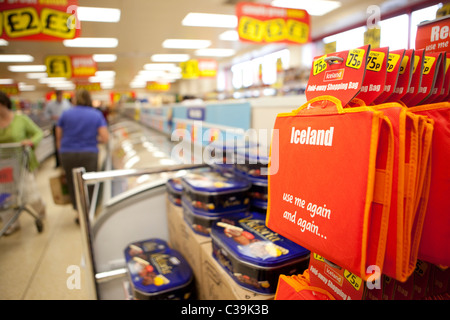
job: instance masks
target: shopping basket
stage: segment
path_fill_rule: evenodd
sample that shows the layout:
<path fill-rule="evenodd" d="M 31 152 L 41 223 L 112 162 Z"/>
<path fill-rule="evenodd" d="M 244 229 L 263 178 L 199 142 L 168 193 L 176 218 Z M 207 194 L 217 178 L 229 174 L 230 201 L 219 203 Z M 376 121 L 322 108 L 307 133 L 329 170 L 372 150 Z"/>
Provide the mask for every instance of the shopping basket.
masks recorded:
<path fill-rule="evenodd" d="M 42 221 L 36 213 L 28 207 L 24 200 L 24 191 L 27 175 L 31 174 L 28 170 L 28 165 L 30 148 L 22 145 L 19 143 L 4 143 L 0 145 L 0 213 L 6 211 L 13 211 L 14 213 L 8 221 L 3 221 L 3 227 L 0 231 L 0 237 L 3 236 L 6 231 L 19 217 L 22 212 L 24 211 L 28 213 L 34 218 L 37 229 L 39 233 L 43 231 L 43 225 Z"/>

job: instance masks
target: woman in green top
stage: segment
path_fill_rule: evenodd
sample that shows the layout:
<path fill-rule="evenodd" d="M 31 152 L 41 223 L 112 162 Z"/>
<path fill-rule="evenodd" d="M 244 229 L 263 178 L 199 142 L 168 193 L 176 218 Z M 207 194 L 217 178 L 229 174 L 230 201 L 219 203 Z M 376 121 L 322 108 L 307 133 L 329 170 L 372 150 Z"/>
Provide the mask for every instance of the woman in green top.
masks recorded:
<path fill-rule="evenodd" d="M 43 131 L 27 116 L 23 114 L 19 114 L 12 111 L 12 105 L 11 101 L 7 95 L 0 91 L 0 143 L 11 143 L 20 142 L 22 145 L 31 147 L 29 162 L 29 172 L 26 184 L 35 185 L 33 171 L 38 168 L 39 164 L 35 154 L 34 149 L 43 138 Z M 32 191 L 33 200 L 30 204 L 42 217 L 45 213 L 45 207 L 39 194 L 37 189 Z M 18 219 L 6 232 L 6 235 L 10 234 L 19 229 L 20 225 Z M 3 212 L 2 219 L 7 222 L 15 212 Z M 24 197 L 30 198 L 30 195 L 24 195 Z M 25 189 L 29 191 L 30 187 Z"/>

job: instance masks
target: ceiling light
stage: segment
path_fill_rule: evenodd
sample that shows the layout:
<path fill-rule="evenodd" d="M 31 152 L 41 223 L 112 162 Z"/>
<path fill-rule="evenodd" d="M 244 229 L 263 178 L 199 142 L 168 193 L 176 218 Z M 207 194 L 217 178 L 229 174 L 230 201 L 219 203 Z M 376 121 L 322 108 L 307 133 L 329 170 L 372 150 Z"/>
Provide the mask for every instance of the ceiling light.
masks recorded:
<path fill-rule="evenodd" d="M 151 58 L 152 61 L 155 62 L 183 62 L 189 60 L 189 58 L 190 58 L 188 54 L 154 54 Z"/>
<path fill-rule="evenodd" d="M 316 16 L 321 16 L 338 8 L 342 5 L 339 1 L 318 0 L 314 1 L 306 0 L 275 0 L 271 2 L 271 6 L 298 9 L 302 9 L 307 11 L 309 15 Z"/>
<path fill-rule="evenodd" d="M 130 85 L 131 88 L 145 88 L 147 84 L 146 82 L 131 82 Z"/>
<path fill-rule="evenodd" d="M 235 30 L 227 30 L 219 35 L 219 39 L 221 40 L 230 41 L 238 41 L 239 39 L 239 35 L 237 31 Z"/>
<path fill-rule="evenodd" d="M 173 63 L 148 63 L 150 64 L 145 64 L 143 68 L 144 68 L 144 70 L 152 71 L 155 70 L 171 70 L 177 68 L 177 66 Z"/>
<path fill-rule="evenodd" d="M 87 7 L 83 7 L 79 6 L 81 7 L 77 7 L 77 17 L 79 21 L 83 21 L 106 22 L 120 22 L 121 9 L 107 8 Z"/>
<path fill-rule="evenodd" d="M 101 88 L 104 89 L 110 89 L 114 88 L 114 83 L 100 83 Z"/>
<path fill-rule="evenodd" d="M 0 46 L 7 46 L 9 44 L 8 41 L 4 40 L 5 39 L 0 39 Z"/>
<path fill-rule="evenodd" d="M 96 77 L 109 78 L 115 77 L 116 73 L 115 71 L 109 70 L 107 71 L 96 71 L 95 75 Z"/>
<path fill-rule="evenodd" d="M 0 84 L 13 84 L 14 82 L 14 80 L 12 79 L 0 79 Z"/>
<path fill-rule="evenodd" d="M 36 79 L 45 78 L 47 77 L 47 73 L 45 72 L 34 72 L 32 73 L 27 73 L 26 76 L 28 79 Z"/>
<path fill-rule="evenodd" d="M 12 66 L 8 66 L 8 70 L 12 72 L 43 72 L 47 69 L 45 65 L 14 65 Z"/>
<path fill-rule="evenodd" d="M 187 26 L 215 27 L 236 28 L 238 24 L 238 18 L 234 15 L 218 14 L 198 13 L 188 13 L 182 21 L 182 25 Z"/>
<path fill-rule="evenodd" d="M 86 47 L 107 48 L 114 48 L 118 46 L 118 39 L 116 38 L 96 38 L 80 37 L 75 39 L 65 40 L 63 42 L 64 46 L 69 47 Z"/>
<path fill-rule="evenodd" d="M 164 70 L 140 70 L 138 73 L 138 75 L 145 76 L 158 76 L 162 75 L 166 73 Z"/>
<path fill-rule="evenodd" d="M 231 49 L 200 49 L 195 52 L 195 55 L 200 56 L 219 57 L 227 57 L 231 56 L 235 54 L 235 50 Z"/>
<path fill-rule="evenodd" d="M 67 81 L 67 79 L 63 77 L 43 77 L 38 80 L 39 83 L 46 84 L 50 83 L 65 82 Z"/>
<path fill-rule="evenodd" d="M 34 59 L 31 55 L 23 54 L 0 54 L 0 62 L 30 62 L 34 61 Z"/>
<path fill-rule="evenodd" d="M 210 46 L 211 45 L 211 41 L 207 40 L 203 40 L 183 39 L 166 39 L 161 45 L 165 48 L 186 49 L 197 49 L 206 48 Z"/>
<path fill-rule="evenodd" d="M 96 62 L 115 62 L 117 59 L 117 55 L 113 54 L 94 54 L 93 56 L 93 60 Z"/>
<path fill-rule="evenodd" d="M 36 87 L 34 85 L 30 85 L 22 84 L 24 85 L 19 85 L 19 90 L 22 91 L 34 91 Z"/>

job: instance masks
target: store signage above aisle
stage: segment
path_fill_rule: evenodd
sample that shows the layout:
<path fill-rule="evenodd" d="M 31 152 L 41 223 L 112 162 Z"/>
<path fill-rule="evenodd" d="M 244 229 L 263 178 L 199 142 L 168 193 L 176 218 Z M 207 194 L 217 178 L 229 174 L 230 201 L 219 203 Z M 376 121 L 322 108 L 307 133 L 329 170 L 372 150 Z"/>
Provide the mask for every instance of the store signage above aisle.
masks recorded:
<path fill-rule="evenodd" d="M 147 82 L 147 84 L 146 88 L 148 91 L 157 92 L 166 92 L 170 90 L 170 83 L 166 83 L 151 81 L 152 82 Z"/>
<path fill-rule="evenodd" d="M 88 82 L 84 81 L 85 82 L 77 82 L 76 85 L 76 90 L 86 90 L 91 92 L 94 91 L 102 91 L 101 84 L 97 82 L 95 83 Z"/>
<path fill-rule="evenodd" d="M 6 95 L 11 96 L 19 94 L 20 91 L 19 90 L 18 84 L 4 84 L 0 85 L 0 91 L 5 93 Z"/>
<path fill-rule="evenodd" d="M 193 59 L 180 63 L 181 73 L 183 79 L 188 79 L 209 78 L 216 77 L 218 66 L 216 60 L 210 59 Z"/>
<path fill-rule="evenodd" d="M 241 41 L 265 44 L 273 43 L 304 44 L 310 42 L 310 18 L 308 12 L 304 10 L 283 8 L 260 4 L 248 3 L 243 2 L 236 5 L 236 14 L 238 18 L 238 25 L 237 30 Z"/>
<path fill-rule="evenodd" d="M 60 41 L 68 39 L 74 39 L 80 35 L 80 27 L 76 20 L 75 8 L 78 4 L 78 0 L 70 0 L 50 1 L 40 0 L 18 1 L 3 1 L 0 9 L 0 37 L 9 41 L 18 40 L 49 41 Z"/>
<path fill-rule="evenodd" d="M 427 53 L 436 52 L 450 52 L 450 16 L 446 16 L 435 20 L 422 23 L 418 25 L 417 33 L 416 38 L 416 49 L 425 49 Z"/>
<path fill-rule="evenodd" d="M 91 55 L 79 55 L 75 56 L 59 55 L 50 55 L 45 58 L 45 64 L 47 68 L 47 73 L 48 77 L 80 78 L 85 78 L 89 77 L 94 76 L 97 70 L 97 64 Z"/>

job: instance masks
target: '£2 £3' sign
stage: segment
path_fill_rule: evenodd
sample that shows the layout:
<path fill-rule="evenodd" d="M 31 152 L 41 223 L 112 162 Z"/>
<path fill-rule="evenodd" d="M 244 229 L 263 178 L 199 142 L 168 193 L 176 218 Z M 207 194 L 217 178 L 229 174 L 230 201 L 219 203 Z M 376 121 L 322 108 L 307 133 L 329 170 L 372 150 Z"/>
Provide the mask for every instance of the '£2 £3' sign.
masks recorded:
<path fill-rule="evenodd" d="M 8 40 L 59 40 L 72 39 L 80 35 L 80 27 L 76 23 L 76 15 L 71 12 L 70 8 L 76 8 L 76 1 L 70 0 L 60 0 L 61 5 L 44 6 L 39 4 L 32 5 L 30 4 L 3 4 L 0 9 L 0 38 Z"/>
<path fill-rule="evenodd" d="M 302 44 L 308 43 L 310 39 L 309 20 L 309 15 L 305 10 L 301 10 L 281 8 L 249 3 L 240 3 L 237 5 L 238 27 L 237 28 L 240 40 L 249 42 L 262 43 L 279 43 Z"/>

